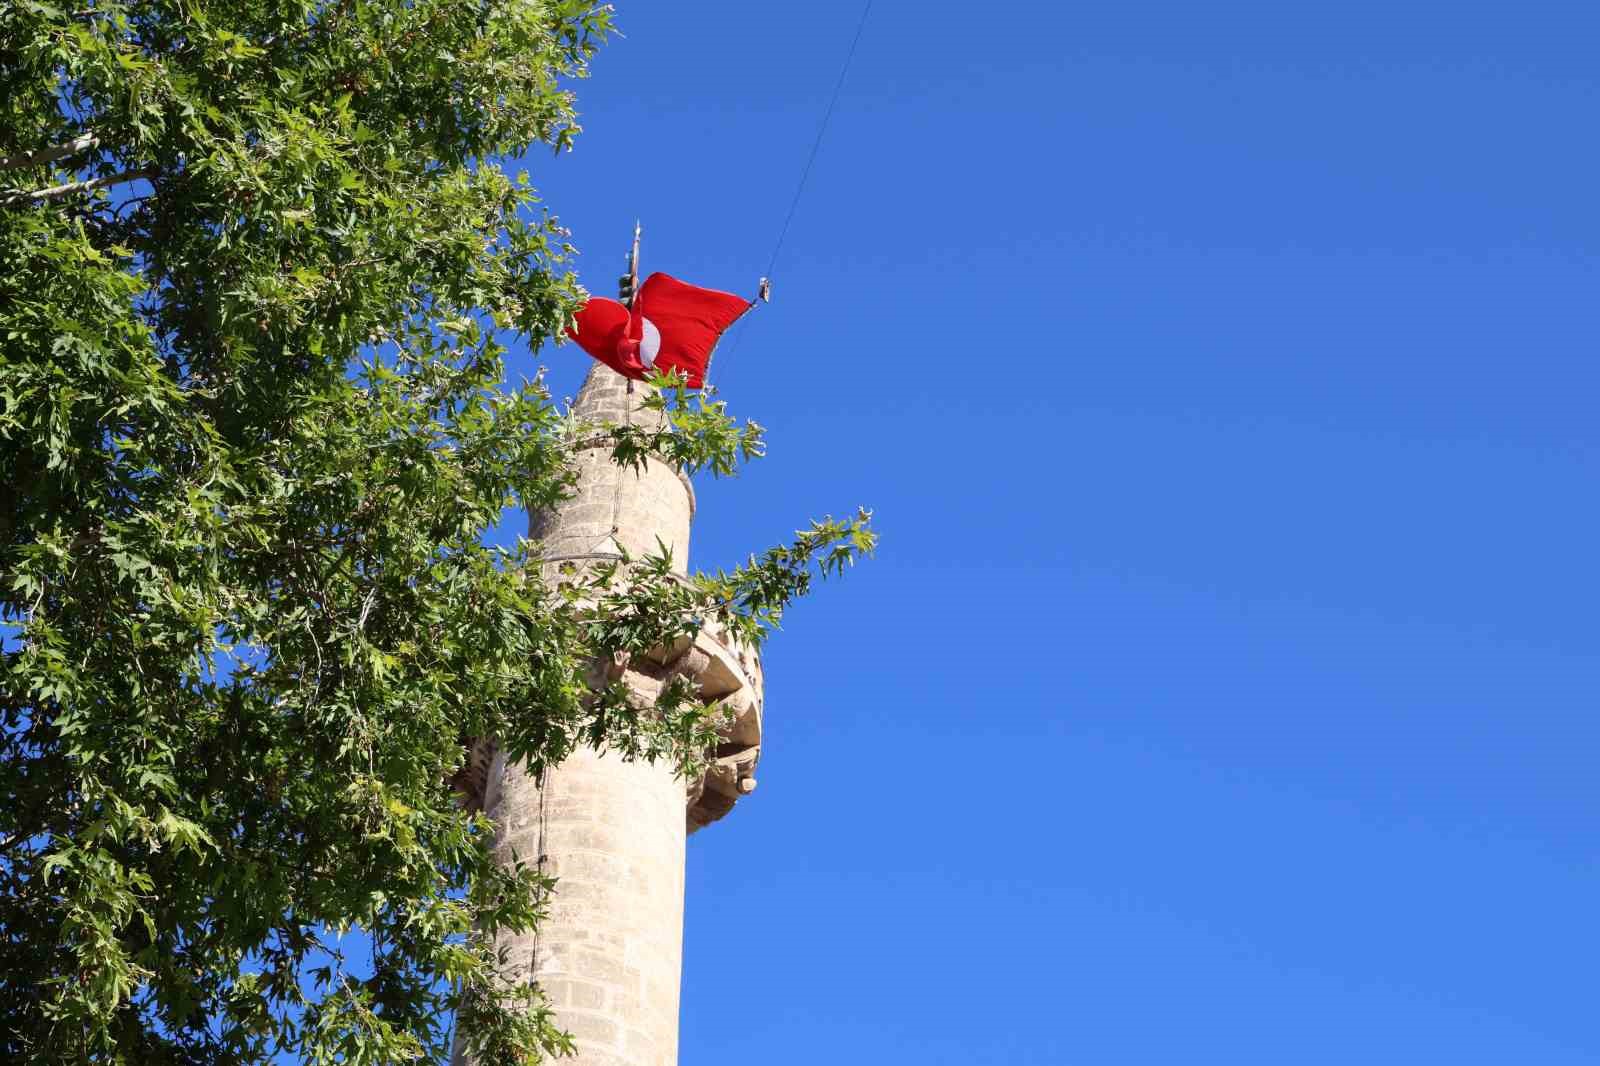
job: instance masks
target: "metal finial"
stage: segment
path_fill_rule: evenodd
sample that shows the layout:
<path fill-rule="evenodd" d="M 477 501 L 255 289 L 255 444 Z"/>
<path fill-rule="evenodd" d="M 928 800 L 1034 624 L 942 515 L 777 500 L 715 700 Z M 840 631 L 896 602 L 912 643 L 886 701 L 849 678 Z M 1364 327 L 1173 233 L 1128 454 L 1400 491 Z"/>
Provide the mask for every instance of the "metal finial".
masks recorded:
<path fill-rule="evenodd" d="M 631 306 L 638 287 L 638 267 L 640 238 L 642 228 L 640 222 L 636 220 L 632 244 L 627 263 L 627 273 L 619 279 L 619 302 Z"/>

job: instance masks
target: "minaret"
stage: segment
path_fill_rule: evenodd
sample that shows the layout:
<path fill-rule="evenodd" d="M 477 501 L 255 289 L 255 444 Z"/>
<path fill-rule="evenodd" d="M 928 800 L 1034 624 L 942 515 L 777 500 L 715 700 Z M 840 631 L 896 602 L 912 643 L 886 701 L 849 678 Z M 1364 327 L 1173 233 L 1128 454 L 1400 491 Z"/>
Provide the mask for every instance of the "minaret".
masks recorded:
<path fill-rule="evenodd" d="M 739 797 L 752 791 L 761 735 L 762 676 L 754 653 L 709 630 L 629 664 L 620 673 L 641 706 L 649 705 L 670 676 L 688 674 L 707 703 L 719 699 L 732 714 L 710 770 L 699 781 L 683 782 L 670 767 L 582 749 L 538 780 L 526 766 L 508 763 L 490 741 L 477 741 L 461 783 L 471 805 L 480 805 L 494 819 L 503 862 L 515 855 L 558 879 L 549 915 L 536 934 L 503 938 L 513 968 L 538 979 L 562 1027 L 575 1037 L 577 1066 L 676 1066 L 682 951 L 686 836 L 730 811 Z M 605 441 L 592 433 L 576 445 L 577 484 L 573 496 L 530 520 L 530 535 L 538 544 L 546 579 L 554 584 L 563 569 L 616 560 L 623 550 L 636 557 L 657 550 L 657 539 L 670 547 L 676 573 L 686 573 L 694 494 L 688 478 L 656 459 L 637 472 L 614 464 Z M 591 427 L 659 418 L 639 406 L 649 387 L 595 363 L 573 407 L 577 421 Z M 630 273 L 637 261 L 637 229 Z"/>

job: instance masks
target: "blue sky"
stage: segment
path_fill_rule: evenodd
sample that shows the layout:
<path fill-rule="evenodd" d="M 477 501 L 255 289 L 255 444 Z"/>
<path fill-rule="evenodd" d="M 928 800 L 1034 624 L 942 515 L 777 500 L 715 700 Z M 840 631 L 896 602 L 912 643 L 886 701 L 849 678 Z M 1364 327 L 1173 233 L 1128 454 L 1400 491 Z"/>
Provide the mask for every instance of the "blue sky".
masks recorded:
<path fill-rule="evenodd" d="M 775 296 L 712 371 L 732 409 L 769 427 L 771 456 L 734 481 L 701 483 L 694 563 L 726 565 L 825 512 L 873 506 L 884 543 L 877 558 L 795 610 L 768 650 L 767 741 L 757 794 L 691 842 L 681 1061 L 1162 1064 L 1594 1063 L 1600 1056 L 1591 971 L 1600 951 L 1594 767 L 1600 732 L 1597 300 L 1600 10 L 1583 3 L 1015 3 L 998 7 L 878 0 L 775 276 Z M 578 89 L 586 128 L 571 156 L 532 158 L 533 176 L 585 252 L 579 267 L 593 291 L 610 292 L 635 216 L 645 221 L 644 268 L 748 292 L 765 265 L 860 9 L 854 1 L 780 5 L 719 2 L 620 5 L 623 31 Z M 572 345 L 542 353 L 558 393 L 575 391 L 588 358 Z"/>

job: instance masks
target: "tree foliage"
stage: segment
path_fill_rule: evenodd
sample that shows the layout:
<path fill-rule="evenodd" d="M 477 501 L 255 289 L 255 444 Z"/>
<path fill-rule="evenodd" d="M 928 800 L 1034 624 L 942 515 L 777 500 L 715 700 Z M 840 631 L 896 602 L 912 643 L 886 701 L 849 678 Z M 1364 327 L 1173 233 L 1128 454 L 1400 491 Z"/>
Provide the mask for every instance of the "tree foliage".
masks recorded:
<path fill-rule="evenodd" d="M 525 180 L 500 167 L 536 144 L 564 150 L 577 132 L 569 87 L 612 27 L 610 10 L 586 0 L 78 0 L 82 5 L 0 0 L 0 694 L 0 1058 L 6 1061 L 180 1063 L 441 1061 L 457 1013 L 491 1062 L 527 1061 L 566 1046 L 535 990 L 501 979 L 490 936 L 537 922 L 549 886 L 533 870 L 496 867 L 484 818 L 462 812 L 446 783 L 463 762 L 462 737 L 495 736 L 517 757 L 550 764 L 583 742 L 692 762 L 708 732 L 703 710 L 673 691 L 652 709 L 586 687 L 587 663 L 687 631 L 709 617 L 757 641 L 818 572 L 840 569 L 873 543 L 864 514 L 819 524 L 733 571 L 677 582 L 658 558 L 545 586 L 526 555 L 482 543 L 507 506 L 544 507 L 570 490 L 573 428 L 537 382 L 504 386 L 504 344 L 557 337 L 583 293 L 562 263 L 572 250 Z M 668 430 L 611 427 L 618 463 L 653 453 L 723 474 L 760 451 L 760 430 L 668 387 Z M 371 953 L 345 951 L 353 928 Z"/>

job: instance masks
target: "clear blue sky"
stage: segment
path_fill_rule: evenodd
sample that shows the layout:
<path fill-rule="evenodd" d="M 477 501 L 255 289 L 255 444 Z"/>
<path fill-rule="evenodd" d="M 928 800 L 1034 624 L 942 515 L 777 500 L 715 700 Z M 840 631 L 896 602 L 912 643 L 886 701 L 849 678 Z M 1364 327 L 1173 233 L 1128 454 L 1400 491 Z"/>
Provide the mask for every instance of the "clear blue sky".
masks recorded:
<path fill-rule="evenodd" d="M 1003 1064 L 1589 1064 L 1600 1060 L 1593 971 L 1600 954 L 1597 752 L 1600 748 L 1600 493 L 1596 492 L 1600 253 L 1600 10 L 1591 3 L 1174 2 L 954 4 L 879 0 L 776 276 L 775 297 L 714 372 L 734 410 L 769 427 L 772 456 L 735 481 L 701 484 L 695 563 L 726 564 L 828 511 L 874 506 L 883 540 L 879 557 L 801 606 L 768 650 L 767 746 L 755 797 L 691 842 L 682 1062 Z M 534 178 L 576 237 L 589 287 L 611 292 L 634 216 L 645 220 L 644 267 L 747 292 L 762 271 L 860 8 L 855 2 L 620 4 L 624 31 L 578 87 L 586 128 L 573 155 L 532 160 Z M 572 345 L 542 354 L 559 392 L 573 393 L 588 359 Z"/>

